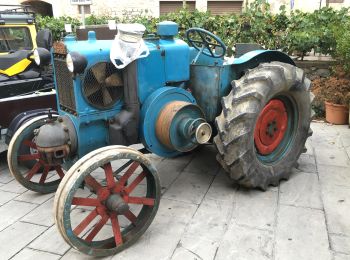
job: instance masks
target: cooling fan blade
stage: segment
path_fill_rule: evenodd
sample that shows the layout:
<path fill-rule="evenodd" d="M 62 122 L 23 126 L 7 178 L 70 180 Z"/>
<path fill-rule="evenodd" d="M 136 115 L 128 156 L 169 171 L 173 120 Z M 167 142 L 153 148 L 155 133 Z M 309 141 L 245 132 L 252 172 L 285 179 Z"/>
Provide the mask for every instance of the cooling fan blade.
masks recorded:
<path fill-rule="evenodd" d="M 97 63 L 99 64 L 95 64 L 91 69 L 92 72 L 94 76 L 99 84 L 104 84 L 104 83 L 106 79 L 106 63 Z"/>
<path fill-rule="evenodd" d="M 89 83 L 91 84 L 86 84 L 85 87 L 85 95 L 88 97 L 94 94 L 101 89 L 101 85 L 100 85 L 96 83 L 97 84 Z"/>
<path fill-rule="evenodd" d="M 107 87 L 118 87 L 123 86 L 123 81 L 121 77 L 118 73 L 115 73 L 110 76 L 106 78 L 105 82 Z"/>
<path fill-rule="evenodd" d="M 103 96 L 103 104 L 105 105 L 109 105 L 113 100 L 110 94 L 108 89 L 107 88 L 103 88 L 102 92 Z"/>

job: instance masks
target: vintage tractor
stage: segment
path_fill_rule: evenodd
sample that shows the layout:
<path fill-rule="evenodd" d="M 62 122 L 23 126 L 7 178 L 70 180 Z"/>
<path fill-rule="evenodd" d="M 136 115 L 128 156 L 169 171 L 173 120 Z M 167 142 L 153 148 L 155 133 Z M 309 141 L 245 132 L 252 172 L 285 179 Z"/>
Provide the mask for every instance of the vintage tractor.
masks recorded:
<path fill-rule="evenodd" d="M 310 82 L 289 56 L 277 51 L 255 50 L 234 59 L 225 58 L 226 46 L 217 36 L 203 29 L 191 27 L 186 34 L 190 47 L 186 42 L 175 38 L 178 32 L 178 24 L 171 22 L 160 22 L 157 27 L 157 35 L 149 35 L 144 41 L 150 53 L 148 57 L 135 60 L 123 69 L 117 69 L 110 61 L 111 40 L 97 40 L 93 31 L 88 32 L 88 41 L 78 41 L 72 36 L 66 36 L 62 47 L 52 50 L 59 116 L 40 116 L 29 121 L 16 132 L 9 146 L 8 159 L 10 171 L 22 185 L 34 191 L 45 193 L 57 191 L 54 204 L 55 220 L 59 230 L 66 242 L 75 248 L 89 255 L 104 256 L 118 253 L 133 244 L 147 229 L 155 216 L 159 205 L 161 192 L 157 170 L 143 153 L 150 152 L 163 157 L 174 157 L 193 150 L 199 145 L 213 141 L 218 151 L 217 158 L 229 177 L 245 187 L 265 189 L 270 185 L 277 185 L 281 179 L 287 179 L 302 152 L 307 138 L 310 134 L 311 105 Z M 144 148 L 138 151 L 128 146 L 142 142 Z M 23 154 L 19 150 L 22 144 L 29 147 L 30 153 Z M 32 161 L 32 168 L 25 167 L 22 163 Z M 47 55 L 41 50 L 43 57 Z"/>

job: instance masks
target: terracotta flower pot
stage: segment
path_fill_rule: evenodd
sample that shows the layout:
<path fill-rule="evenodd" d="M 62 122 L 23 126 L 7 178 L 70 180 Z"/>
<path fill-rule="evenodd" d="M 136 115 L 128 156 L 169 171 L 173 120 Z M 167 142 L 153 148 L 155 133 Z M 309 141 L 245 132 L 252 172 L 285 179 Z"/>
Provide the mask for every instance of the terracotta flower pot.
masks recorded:
<path fill-rule="evenodd" d="M 348 107 L 344 105 L 340 105 L 327 102 L 325 102 L 326 114 L 326 121 L 330 123 L 340 125 L 344 125 L 348 123 L 349 112 L 349 108 Z"/>

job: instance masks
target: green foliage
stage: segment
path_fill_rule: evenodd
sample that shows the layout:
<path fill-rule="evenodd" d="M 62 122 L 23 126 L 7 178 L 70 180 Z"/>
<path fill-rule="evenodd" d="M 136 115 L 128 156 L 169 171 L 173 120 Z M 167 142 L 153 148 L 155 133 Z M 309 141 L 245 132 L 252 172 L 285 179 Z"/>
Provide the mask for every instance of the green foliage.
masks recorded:
<path fill-rule="evenodd" d="M 334 55 L 340 62 L 344 69 L 347 73 L 350 73 L 350 21 L 348 21 L 340 27 L 335 30 L 336 44 L 335 52 Z"/>
<path fill-rule="evenodd" d="M 37 16 L 36 18 L 36 22 L 38 29 L 42 29 L 45 28 L 49 29 L 52 33 L 54 42 L 55 41 L 60 40 L 64 33 L 64 25 L 67 24 L 71 24 L 73 32 L 75 31 L 76 27 L 80 25 L 81 24 L 79 20 L 68 16 L 64 16 L 57 18 L 50 17 L 46 16 Z"/>
<path fill-rule="evenodd" d="M 93 14 L 89 16 L 85 19 L 85 24 L 88 25 L 101 25 L 108 24 L 108 20 L 115 20 L 117 22 L 120 20 L 116 17 L 107 16 L 105 15 L 97 16 Z"/>
<path fill-rule="evenodd" d="M 260 43 L 264 48 L 271 49 L 278 49 L 303 58 L 308 53 L 313 51 L 327 55 L 331 55 L 335 56 L 347 64 L 350 53 L 348 49 L 350 42 L 349 37 L 350 29 L 341 29 L 349 20 L 349 9 L 344 8 L 338 11 L 331 8 L 323 8 L 312 13 L 306 13 L 299 11 L 294 11 L 288 14 L 284 5 L 277 14 L 273 14 L 270 9 L 270 6 L 266 0 L 256 0 L 248 5 L 240 15 L 235 14 L 225 15 L 213 15 L 209 12 L 201 12 L 197 10 L 192 12 L 185 8 L 158 18 L 151 17 L 147 11 L 140 13 L 124 12 L 122 17 L 102 16 L 91 15 L 86 18 L 86 25 L 108 24 L 108 20 L 114 20 L 118 23 L 140 23 L 146 25 L 146 33 L 156 33 L 156 25 L 159 21 L 170 20 L 179 23 L 179 37 L 185 40 L 185 32 L 188 28 L 195 27 L 200 27 L 210 31 L 219 36 L 228 47 L 228 55 L 232 55 L 234 51 L 234 47 L 236 43 L 248 42 Z M 68 17 L 52 18 L 38 16 L 37 21 L 39 28 L 49 28 L 53 33 L 54 40 L 58 40 L 62 37 L 65 23 L 71 23 L 73 26 L 73 32 L 76 26 L 80 24 L 79 20 Z"/>

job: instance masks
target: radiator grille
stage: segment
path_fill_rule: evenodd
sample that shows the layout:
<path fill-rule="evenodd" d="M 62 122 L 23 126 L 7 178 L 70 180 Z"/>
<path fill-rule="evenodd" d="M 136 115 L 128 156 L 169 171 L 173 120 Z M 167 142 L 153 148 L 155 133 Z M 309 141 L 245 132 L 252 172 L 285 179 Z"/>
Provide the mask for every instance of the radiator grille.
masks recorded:
<path fill-rule="evenodd" d="M 76 113 L 76 106 L 74 92 L 72 76 L 67 67 L 65 57 L 66 59 L 66 55 L 60 54 L 55 54 L 54 60 L 54 64 L 56 80 L 58 95 L 59 100 L 59 104 L 61 109 L 74 114 Z"/>

